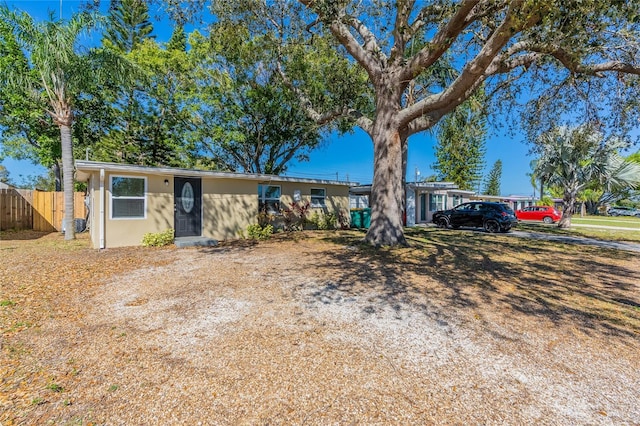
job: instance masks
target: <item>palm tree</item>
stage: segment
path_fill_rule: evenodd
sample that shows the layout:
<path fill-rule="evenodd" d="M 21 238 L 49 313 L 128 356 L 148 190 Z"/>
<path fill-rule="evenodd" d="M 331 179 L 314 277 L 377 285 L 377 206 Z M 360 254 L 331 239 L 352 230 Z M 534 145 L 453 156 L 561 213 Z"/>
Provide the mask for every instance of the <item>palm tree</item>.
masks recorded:
<path fill-rule="evenodd" d="M 568 228 L 571 224 L 571 219 L 576 201 L 580 192 L 589 186 L 595 184 L 599 185 L 603 190 L 608 191 L 623 187 L 636 188 L 640 186 L 640 165 L 626 160 L 618 154 L 625 144 L 618 138 L 611 138 L 603 141 L 603 134 L 590 125 L 584 125 L 575 128 L 557 127 L 542 135 L 537 141 L 540 157 L 536 165 L 535 172 L 547 185 L 555 186 L 563 190 L 563 215 L 557 226 L 561 228 Z"/>
<path fill-rule="evenodd" d="M 63 221 L 65 232 L 65 239 L 75 239 L 73 198 L 74 186 L 74 165 L 72 135 L 72 128 L 74 121 L 74 105 L 79 96 L 85 93 L 86 87 L 96 87 L 88 83 L 107 74 L 112 78 L 124 75 L 124 68 L 114 55 L 107 51 L 98 51 L 91 49 L 78 49 L 78 42 L 80 37 L 87 34 L 99 24 L 99 16 L 87 13 L 77 13 L 68 21 L 56 20 L 51 14 L 48 21 L 38 22 L 26 13 L 14 11 L 5 6 L 0 6 L 0 17 L 9 28 L 9 34 L 2 34 L 6 37 L 10 35 L 25 53 L 29 60 L 28 67 L 17 67 L 10 69 L 1 77 L 2 83 L 34 99 L 42 110 L 48 113 L 60 130 L 64 198 L 65 202 L 65 213 Z"/>

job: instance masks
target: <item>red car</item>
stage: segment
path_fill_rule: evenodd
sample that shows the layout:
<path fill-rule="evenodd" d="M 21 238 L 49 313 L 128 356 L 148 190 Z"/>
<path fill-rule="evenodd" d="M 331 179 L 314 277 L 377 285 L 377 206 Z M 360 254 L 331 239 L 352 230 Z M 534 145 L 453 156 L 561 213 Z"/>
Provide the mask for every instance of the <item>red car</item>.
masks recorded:
<path fill-rule="evenodd" d="M 560 220 L 562 214 L 554 208 L 550 206 L 529 206 L 515 212 L 518 220 L 541 221 L 550 224 Z"/>

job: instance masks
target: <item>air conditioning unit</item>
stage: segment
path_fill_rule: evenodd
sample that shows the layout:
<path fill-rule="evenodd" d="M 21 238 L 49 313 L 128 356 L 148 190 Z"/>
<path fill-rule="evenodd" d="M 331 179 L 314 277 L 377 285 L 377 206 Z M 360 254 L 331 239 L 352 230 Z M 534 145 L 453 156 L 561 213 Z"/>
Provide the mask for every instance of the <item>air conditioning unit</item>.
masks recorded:
<path fill-rule="evenodd" d="M 85 231 L 87 227 L 86 224 L 86 220 L 82 218 L 75 218 L 74 221 L 75 233 L 80 233 Z M 62 234 L 63 232 L 63 235 L 66 231 L 66 229 L 63 224 Z"/>

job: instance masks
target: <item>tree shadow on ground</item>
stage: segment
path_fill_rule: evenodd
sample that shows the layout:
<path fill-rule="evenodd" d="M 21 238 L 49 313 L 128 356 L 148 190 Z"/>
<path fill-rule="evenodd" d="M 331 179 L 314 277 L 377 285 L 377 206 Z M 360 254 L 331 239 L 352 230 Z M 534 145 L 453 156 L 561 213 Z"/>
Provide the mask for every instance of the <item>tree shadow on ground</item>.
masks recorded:
<path fill-rule="evenodd" d="M 51 232 L 47 231 L 47 232 L 28 230 L 6 230 L 4 231 L 0 231 L 0 242 L 18 241 L 33 240 L 39 239 L 58 231 Z"/>
<path fill-rule="evenodd" d="M 427 315 L 452 309 L 503 312 L 547 319 L 558 325 L 571 325 L 587 333 L 598 332 L 637 337 L 640 330 L 640 315 L 637 284 L 640 278 L 633 254 L 621 251 L 466 231 L 423 229 L 406 231 L 410 247 L 375 249 L 361 242 L 364 235 L 352 232 L 326 236 L 324 240 L 339 244 L 340 250 L 327 250 L 314 264 L 319 277 L 326 276 L 326 284 L 312 296 L 320 303 L 339 303 L 350 298 L 363 297 L 370 302 L 365 309 L 366 314 L 391 307 L 400 318 L 406 308 L 422 310 Z"/>

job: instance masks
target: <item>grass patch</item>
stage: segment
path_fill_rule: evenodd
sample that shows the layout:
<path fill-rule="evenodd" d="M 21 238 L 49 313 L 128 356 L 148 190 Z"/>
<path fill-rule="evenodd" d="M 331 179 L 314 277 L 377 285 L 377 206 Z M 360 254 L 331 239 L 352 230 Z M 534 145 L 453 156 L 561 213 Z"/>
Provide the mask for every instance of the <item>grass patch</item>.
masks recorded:
<path fill-rule="evenodd" d="M 56 393 L 60 393 L 64 391 L 63 387 L 56 383 L 52 382 L 47 385 L 46 388 L 47 389 L 51 391 Z"/>
<path fill-rule="evenodd" d="M 28 230 L 21 230 L 17 231 L 0 231 L 0 248 L 10 250 L 15 250 L 30 245 L 36 246 L 41 249 L 49 248 L 58 249 L 66 251 L 75 251 L 88 248 L 90 242 L 89 233 L 77 233 L 75 240 L 65 240 L 64 235 L 58 232 L 43 232 Z"/>
<path fill-rule="evenodd" d="M 29 322 L 25 321 L 19 321 L 14 323 L 7 329 L 1 331 L 4 333 L 15 333 L 30 328 L 33 324 Z"/>
<path fill-rule="evenodd" d="M 557 225 L 549 225 L 533 222 L 522 222 L 514 229 L 522 231 L 546 233 L 555 235 L 578 236 L 596 239 L 606 241 L 617 241 L 640 242 L 640 226 L 637 230 L 597 228 L 576 226 L 569 229 L 562 229 L 557 227 Z M 595 222 L 588 222 L 584 219 L 572 219 L 572 224 L 598 224 Z M 620 222 L 614 222 L 621 227 L 628 227 Z"/>
<path fill-rule="evenodd" d="M 572 217 L 572 224 L 584 224 L 598 226 L 607 226 L 629 228 L 634 228 L 640 230 L 640 218 L 630 217 L 618 217 L 596 216 L 587 216 L 583 217 Z"/>
<path fill-rule="evenodd" d="M 47 402 L 42 398 L 40 397 L 36 397 L 32 399 L 31 402 L 32 405 L 41 405 Z"/>

